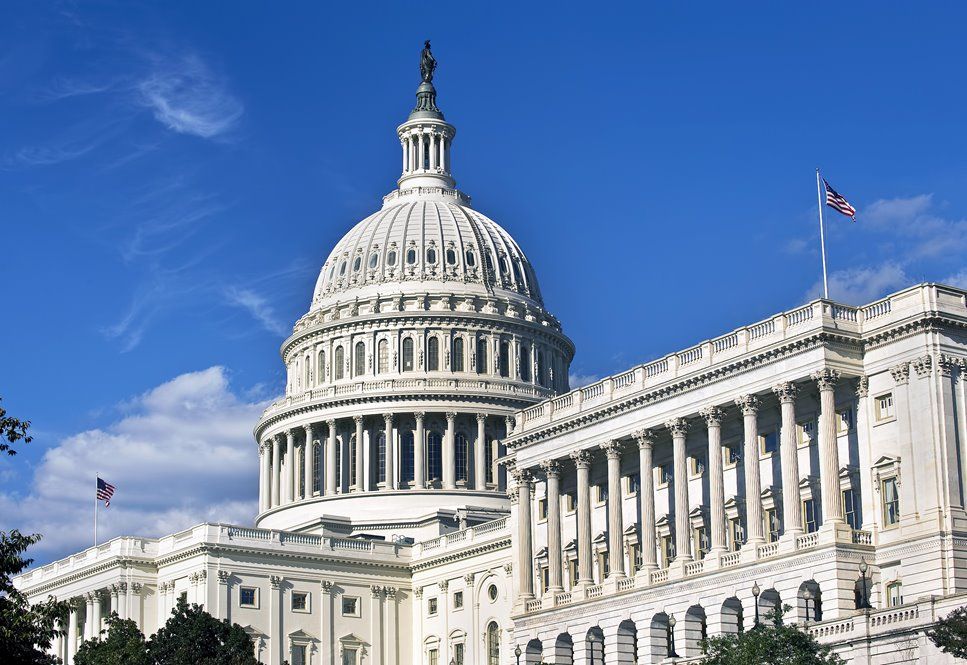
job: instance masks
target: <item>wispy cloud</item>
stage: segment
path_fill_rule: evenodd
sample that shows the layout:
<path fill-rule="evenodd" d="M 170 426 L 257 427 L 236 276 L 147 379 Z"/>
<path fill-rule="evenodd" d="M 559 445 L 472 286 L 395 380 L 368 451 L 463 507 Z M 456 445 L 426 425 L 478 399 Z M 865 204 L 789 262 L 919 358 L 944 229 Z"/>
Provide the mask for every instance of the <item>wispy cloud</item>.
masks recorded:
<path fill-rule="evenodd" d="M 244 111 L 242 103 L 234 97 L 201 59 L 194 55 L 189 55 L 182 58 L 172 66 L 157 70 L 139 82 L 138 89 L 141 104 L 152 111 L 156 119 L 169 129 L 176 132 L 210 139 L 222 136 L 235 128 Z"/>
<path fill-rule="evenodd" d="M 37 90 L 34 95 L 35 101 L 46 102 L 53 102 L 73 98 L 104 93 L 114 90 L 123 84 L 122 79 L 100 81 L 86 80 L 79 78 L 55 77 L 45 86 Z"/>
<path fill-rule="evenodd" d="M 912 280 L 907 274 L 903 267 L 896 263 L 888 262 L 878 266 L 855 268 L 833 272 L 829 276 L 829 293 L 831 299 L 848 304 L 859 305 L 871 302 L 886 294 L 903 288 L 911 284 Z M 809 300 L 822 296 L 822 283 L 817 281 L 806 295 Z"/>
<path fill-rule="evenodd" d="M 286 326 L 277 316 L 273 308 L 269 303 L 267 299 L 254 291 L 246 288 L 228 287 L 224 292 L 228 305 L 239 307 L 246 311 L 270 333 L 280 336 L 286 335 L 288 331 Z"/>
<path fill-rule="evenodd" d="M 572 389 L 579 388 L 600 381 L 601 376 L 594 374 L 570 373 L 568 378 L 570 387 Z"/>

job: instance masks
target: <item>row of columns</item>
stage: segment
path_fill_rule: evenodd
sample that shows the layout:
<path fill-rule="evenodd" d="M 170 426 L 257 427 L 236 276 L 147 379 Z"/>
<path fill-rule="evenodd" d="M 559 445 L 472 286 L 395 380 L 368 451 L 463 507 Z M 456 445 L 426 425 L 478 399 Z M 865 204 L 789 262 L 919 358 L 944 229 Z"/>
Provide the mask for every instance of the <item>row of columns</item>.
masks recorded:
<path fill-rule="evenodd" d="M 424 170 L 424 164 L 428 161 L 430 171 L 442 170 L 446 174 L 449 170 L 449 141 L 444 134 L 418 132 L 409 134 L 401 137 L 403 160 L 402 167 L 404 175 Z"/>
<path fill-rule="evenodd" d="M 315 459 L 311 445 L 321 445 L 319 459 L 323 462 L 324 472 L 319 493 L 324 496 L 337 495 L 337 454 L 339 422 L 330 418 L 326 422 L 327 438 L 314 439 L 315 425 L 303 425 L 302 441 L 297 443 L 298 428 L 289 429 L 265 440 L 260 446 L 260 510 L 264 511 L 300 500 L 310 499 L 314 494 Z M 397 448 L 396 414 L 388 413 L 382 415 L 385 444 L 385 490 L 402 489 L 400 478 L 400 459 Z M 456 412 L 445 412 L 446 427 L 441 446 L 442 488 L 448 490 L 456 489 Z M 414 469 L 412 489 L 427 489 L 428 483 L 427 474 L 425 412 L 415 412 L 414 446 L 413 453 Z M 487 443 L 486 430 L 488 414 L 476 413 L 476 439 L 473 449 L 473 489 L 486 491 Z M 364 416 L 354 416 L 355 477 L 350 480 L 355 493 L 366 491 Z M 342 443 L 343 461 L 349 457 L 350 436 L 345 436 Z M 298 474 L 301 466 L 304 474 L 301 492 Z"/>
<path fill-rule="evenodd" d="M 820 393 L 819 450 L 824 528 L 844 524 L 836 433 L 834 389 L 840 374 L 826 368 L 811 375 Z M 752 553 L 765 542 L 761 493 L 758 415 L 761 400 L 755 395 L 742 395 L 734 401 L 743 416 L 746 525 L 746 545 Z M 724 553 L 727 549 L 721 426 L 726 411 L 714 404 L 698 412 L 707 429 L 711 553 Z M 692 561 L 686 438 L 691 421 L 681 416 L 664 423 L 672 438 L 674 477 L 676 566 Z M 609 578 L 626 578 L 621 483 L 621 456 L 624 443 L 615 439 L 599 445 L 607 459 L 607 523 Z M 656 534 L 653 450 L 656 430 L 644 429 L 634 433 L 639 455 L 642 572 L 658 569 Z M 511 500 L 517 504 L 517 561 L 519 602 L 534 598 L 531 504 L 534 476 L 529 469 L 514 469 L 513 474 L 517 486 L 511 490 Z M 575 466 L 576 496 L 578 586 L 593 584 L 590 488 L 591 449 L 582 449 L 569 455 Z M 787 381 L 773 388 L 781 408 L 780 458 L 782 469 L 782 489 L 784 497 L 799 497 L 798 443 L 795 402 L 799 386 Z M 549 593 L 563 592 L 560 501 L 561 461 L 549 460 L 539 465 L 547 485 L 547 526 Z M 784 538 L 794 538 L 803 531 L 799 500 L 783 501 Z"/>
<path fill-rule="evenodd" d="M 142 624 L 141 601 L 142 584 L 138 582 L 127 583 L 123 581 L 111 585 L 104 590 L 95 590 L 71 599 L 69 613 L 66 626 L 59 626 L 64 633 L 55 637 L 52 642 L 52 652 L 66 664 L 71 665 L 81 643 L 99 636 L 103 628 L 104 619 L 116 612 L 121 619 L 132 619 L 140 628 Z M 105 597 L 108 601 L 108 607 L 104 608 Z"/>

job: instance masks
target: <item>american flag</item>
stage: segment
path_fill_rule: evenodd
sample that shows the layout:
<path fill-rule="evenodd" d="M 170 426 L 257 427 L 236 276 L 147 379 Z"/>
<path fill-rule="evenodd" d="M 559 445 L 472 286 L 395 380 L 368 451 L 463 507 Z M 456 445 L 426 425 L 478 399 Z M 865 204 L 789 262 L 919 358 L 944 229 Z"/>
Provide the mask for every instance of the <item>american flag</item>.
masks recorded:
<path fill-rule="evenodd" d="M 856 210 L 844 197 L 834 190 L 824 178 L 823 181 L 826 193 L 826 204 L 840 213 L 851 218 L 855 223 L 855 218 Z"/>
<path fill-rule="evenodd" d="M 112 498 L 115 491 L 115 486 L 105 481 L 99 477 L 97 477 L 97 484 L 96 499 L 105 502 L 105 507 L 109 507 L 111 498 Z"/>

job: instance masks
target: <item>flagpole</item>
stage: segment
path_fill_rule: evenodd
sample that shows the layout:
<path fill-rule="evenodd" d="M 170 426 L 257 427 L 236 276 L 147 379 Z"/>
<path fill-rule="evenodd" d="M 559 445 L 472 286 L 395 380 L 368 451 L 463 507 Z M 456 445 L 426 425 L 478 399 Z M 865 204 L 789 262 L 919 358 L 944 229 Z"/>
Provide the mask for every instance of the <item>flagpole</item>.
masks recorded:
<path fill-rule="evenodd" d="M 825 300 L 829 298 L 828 289 L 827 271 L 824 232 L 823 209 L 820 180 L 820 173 L 818 167 L 816 170 L 817 196 L 819 216 L 822 264 L 823 278 L 823 291 Z"/>
<path fill-rule="evenodd" d="M 94 513 L 94 547 L 98 546 L 97 545 L 97 518 L 98 510 L 97 487 L 97 480 L 98 476 L 96 471 L 95 476 L 95 500 L 94 504 L 95 508 Z"/>

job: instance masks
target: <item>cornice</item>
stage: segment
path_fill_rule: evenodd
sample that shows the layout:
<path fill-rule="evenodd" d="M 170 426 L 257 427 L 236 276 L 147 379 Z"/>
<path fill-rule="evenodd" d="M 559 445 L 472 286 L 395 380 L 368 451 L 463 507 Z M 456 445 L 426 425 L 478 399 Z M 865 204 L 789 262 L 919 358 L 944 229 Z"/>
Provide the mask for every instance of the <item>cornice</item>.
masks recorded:
<path fill-rule="evenodd" d="M 448 552 L 420 561 L 415 561 L 410 564 L 411 571 L 415 573 L 441 565 L 463 560 L 482 554 L 502 550 L 511 546 L 511 538 L 509 536 L 498 539 L 485 543 L 456 551 Z"/>
<path fill-rule="evenodd" d="M 339 563 L 360 563 L 360 559 L 349 556 L 342 556 L 321 550 L 313 552 L 304 552 L 226 544 L 204 543 L 157 559 L 156 564 L 158 569 L 182 561 L 202 555 L 222 556 L 227 553 L 264 555 L 276 559 Z M 408 560 L 395 563 L 381 561 L 374 559 L 365 559 L 365 565 L 373 569 L 398 570 L 406 570 L 409 566 Z"/>
<path fill-rule="evenodd" d="M 20 591 L 29 596 L 47 591 L 103 573 L 116 568 L 126 569 L 133 566 L 138 566 L 143 571 L 157 573 L 157 565 L 153 559 L 142 557 L 118 556 L 97 563 L 89 567 L 73 571 L 66 575 L 46 580 L 36 586 L 23 586 Z"/>

